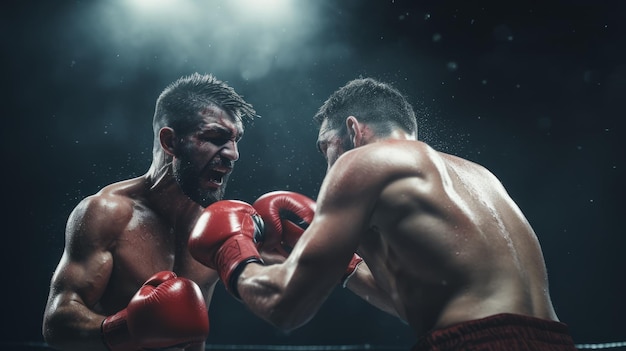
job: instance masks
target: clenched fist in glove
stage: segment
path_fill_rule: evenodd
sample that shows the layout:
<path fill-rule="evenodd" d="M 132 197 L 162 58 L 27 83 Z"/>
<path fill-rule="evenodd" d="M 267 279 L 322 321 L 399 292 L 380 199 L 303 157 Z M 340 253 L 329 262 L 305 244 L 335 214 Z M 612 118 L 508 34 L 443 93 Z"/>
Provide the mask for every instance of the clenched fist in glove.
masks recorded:
<path fill-rule="evenodd" d="M 315 213 L 316 205 L 315 201 L 304 195 L 295 192 L 287 191 L 274 191 L 265 194 L 258 198 L 252 205 L 257 212 L 261 216 L 265 226 L 264 231 L 264 238 L 260 246 L 267 250 L 273 249 L 286 257 L 291 251 L 304 232 L 308 227 L 312 221 Z M 345 287 L 347 280 L 355 271 L 362 258 L 355 253 L 347 268 L 345 273 L 341 281 Z"/>
<path fill-rule="evenodd" d="M 294 192 L 284 191 L 275 191 L 263 195 L 256 200 L 252 205 L 261 217 L 265 225 L 264 234 L 264 240 L 259 246 L 266 250 L 275 250 L 282 255 L 287 257 L 303 233 L 310 224 L 314 216 L 316 205 L 315 201 L 303 195 Z"/>
<path fill-rule="evenodd" d="M 134 351 L 146 348 L 184 347 L 191 344 L 204 342 L 208 335 L 209 328 L 208 313 L 204 298 L 197 284 L 187 278 L 177 277 L 175 273 L 168 271 L 163 271 L 154 275 L 146 281 L 124 309 L 115 314 L 104 319 L 102 325 L 102 335 L 104 343 L 112 351 Z"/>

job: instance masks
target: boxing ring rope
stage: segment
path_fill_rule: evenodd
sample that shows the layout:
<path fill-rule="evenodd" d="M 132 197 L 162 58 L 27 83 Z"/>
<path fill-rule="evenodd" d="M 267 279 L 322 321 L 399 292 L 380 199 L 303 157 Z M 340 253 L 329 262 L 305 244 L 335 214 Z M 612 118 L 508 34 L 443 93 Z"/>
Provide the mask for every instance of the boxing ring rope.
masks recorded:
<path fill-rule="evenodd" d="M 365 344 L 361 345 L 207 345 L 204 350 L 223 351 L 232 351 L 236 350 L 257 351 L 408 351 L 407 347 L 401 347 L 385 345 L 374 345 Z M 587 349 L 620 350 L 626 350 L 626 341 L 599 343 L 587 344 L 575 344 L 576 348 L 580 350 Z"/>
<path fill-rule="evenodd" d="M 385 345 L 374 345 L 364 344 L 362 345 L 207 345 L 205 350 L 222 351 L 240 350 L 253 351 L 407 351 L 407 347 L 401 347 Z M 626 350 L 626 341 L 621 342 L 598 343 L 588 344 L 575 344 L 576 348 L 581 350 L 586 349 Z"/>
<path fill-rule="evenodd" d="M 246 351 L 408 351 L 408 348 L 388 345 L 372 345 L 368 344 L 354 345 L 216 345 L 206 345 L 205 350 L 218 351 L 233 351 L 237 350 Z M 0 342 L 0 350 L 5 351 L 55 351 L 44 342 Z M 591 349 L 616 351 L 619 350 L 626 350 L 626 341 L 617 341 L 619 342 L 595 343 L 574 344 L 578 350 L 587 350 Z"/>
<path fill-rule="evenodd" d="M 626 341 L 623 341 L 619 342 L 615 342 L 596 344 L 577 344 L 575 345 L 577 349 L 626 349 Z"/>
<path fill-rule="evenodd" d="M 394 351 L 399 350 L 406 351 L 406 348 L 402 348 L 395 346 L 375 345 L 363 344 L 361 345 L 206 345 L 205 350 L 221 351 L 232 350 L 238 350 L 273 351 L 357 351 L 368 350 L 375 351 L 379 350 L 384 351 Z"/>

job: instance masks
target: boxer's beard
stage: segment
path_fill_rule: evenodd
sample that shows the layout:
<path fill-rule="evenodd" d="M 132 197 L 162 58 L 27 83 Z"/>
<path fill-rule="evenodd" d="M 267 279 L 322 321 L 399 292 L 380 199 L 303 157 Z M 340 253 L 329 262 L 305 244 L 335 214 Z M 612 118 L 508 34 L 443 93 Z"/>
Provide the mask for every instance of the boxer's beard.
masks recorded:
<path fill-rule="evenodd" d="M 223 178 L 222 185 L 217 189 L 211 189 L 205 190 L 200 186 L 199 181 L 201 176 L 200 171 L 195 168 L 191 163 L 182 160 L 179 162 L 173 162 L 173 173 L 176 180 L 185 195 L 202 206 L 205 207 L 215 202 L 223 199 L 226 187 L 230 174 L 225 175 Z"/>

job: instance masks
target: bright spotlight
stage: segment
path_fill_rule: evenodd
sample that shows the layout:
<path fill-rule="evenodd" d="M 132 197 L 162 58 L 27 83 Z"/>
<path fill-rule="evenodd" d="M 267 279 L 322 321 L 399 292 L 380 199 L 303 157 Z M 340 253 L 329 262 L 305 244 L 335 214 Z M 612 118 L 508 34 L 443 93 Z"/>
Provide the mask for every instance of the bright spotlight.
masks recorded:
<path fill-rule="evenodd" d="M 231 6 L 233 6 L 237 13 L 247 18 L 247 20 L 263 22 L 275 22 L 280 19 L 288 19 L 293 13 L 293 0 L 235 0 L 230 2 Z"/>
<path fill-rule="evenodd" d="M 110 54 L 111 50 L 124 53 L 121 57 L 131 63 L 155 69 L 158 64 L 164 71 L 190 66 L 215 72 L 237 71 L 244 79 L 253 80 L 262 77 L 278 67 L 290 67 L 306 64 L 321 51 L 311 47 L 310 40 L 322 27 L 318 13 L 320 1 L 270 0 L 212 0 L 208 1 L 186 0 L 112 0 L 97 2 L 90 17 L 83 18 L 84 34 L 105 51 Z"/>
<path fill-rule="evenodd" d="M 175 8 L 176 4 L 176 0 L 129 0 L 128 5 L 141 13 L 158 13 L 170 11 L 171 9 Z"/>

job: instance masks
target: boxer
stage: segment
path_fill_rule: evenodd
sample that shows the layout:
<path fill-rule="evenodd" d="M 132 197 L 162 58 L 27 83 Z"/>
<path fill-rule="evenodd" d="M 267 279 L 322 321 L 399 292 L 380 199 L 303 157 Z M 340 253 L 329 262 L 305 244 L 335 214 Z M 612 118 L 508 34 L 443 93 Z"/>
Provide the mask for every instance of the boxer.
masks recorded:
<path fill-rule="evenodd" d="M 223 199 L 228 179 L 239 156 L 238 143 L 244 131 L 244 123 L 253 119 L 257 113 L 234 89 L 212 75 L 195 73 L 178 79 L 166 87 L 158 97 L 151 126 L 154 134 L 152 163 L 146 174 L 106 185 L 96 193 L 83 198 L 70 213 L 66 226 L 64 250 L 52 277 L 41 332 L 48 345 L 58 350 L 125 351 L 159 347 L 190 351 L 203 351 L 208 330 L 206 311 L 219 278 L 217 272 L 194 260 L 187 249 L 190 232 L 205 206 Z"/>
<path fill-rule="evenodd" d="M 549 292 L 548 277 L 541 247 L 532 226 L 494 174 L 474 162 L 441 152 L 418 140 L 415 113 L 405 97 L 391 85 L 371 78 L 359 78 L 349 82 L 331 95 L 313 118 L 320 126 L 317 145 L 327 162 L 327 172 L 317 197 L 315 215 L 282 263 L 264 264 L 255 252 L 258 228 L 250 224 L 259 213 L 252 205 L 220 201 L 206 208 L 202 216 L 211 220 L 198 222 L 192 233 L 193 240 L 202 243 L 192 254 L 228 280 L 229 288 L 251 311 L 282 329 L 291 330 L 309 321 L 336 286 L 356 252 L 364 259 L 346 285 L 361 297 L 406 322 L 416 335 L 415 351 L 436 350 L 535 350 L 576 351 L 567 327 L 556 315 Z"/>

